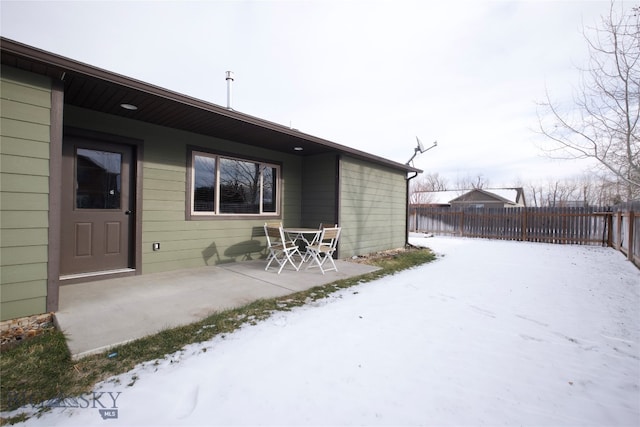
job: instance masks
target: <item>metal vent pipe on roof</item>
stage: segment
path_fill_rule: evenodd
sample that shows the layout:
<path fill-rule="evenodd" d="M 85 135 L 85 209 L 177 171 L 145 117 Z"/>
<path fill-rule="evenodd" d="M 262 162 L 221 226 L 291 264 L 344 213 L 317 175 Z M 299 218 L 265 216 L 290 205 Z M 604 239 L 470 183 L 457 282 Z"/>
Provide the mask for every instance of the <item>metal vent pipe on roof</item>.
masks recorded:
<path fill-rule="evenodd" d="M 232 109 L 231 103 L 232 93 L 232 83 L 234 80 L 234 73 L 231 71 L 226 71 L 227 91 L 227 109 Z"/>

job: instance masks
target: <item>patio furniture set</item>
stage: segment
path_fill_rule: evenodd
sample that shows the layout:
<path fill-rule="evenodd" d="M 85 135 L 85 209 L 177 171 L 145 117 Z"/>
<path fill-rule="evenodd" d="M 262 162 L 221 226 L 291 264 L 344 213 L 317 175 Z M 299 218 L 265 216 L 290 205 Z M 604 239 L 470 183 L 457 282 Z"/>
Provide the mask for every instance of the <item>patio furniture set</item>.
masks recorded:
<path fill-rule="evenodd" d="M 337 267 L 333 259 L 333 255 L 336 249 L 341 230 L 336 224 L 330 227 L 325 227 L 322 223 L 318 229 L 310 228 L 284 228 L 281 223 L 275 224 L 265 223 L 264 228 L 268 252 L 266 270 L 270 268 L 271 264 L 275 261 L 279 267 L 278 275 L 288 263 L 298 272 L 304 263 L 308 263 L 306 269 L 318 267 L 322 273 L 333 270 L 337 271 Z M 332 265 L 326 266 L 327 261 Z"/>

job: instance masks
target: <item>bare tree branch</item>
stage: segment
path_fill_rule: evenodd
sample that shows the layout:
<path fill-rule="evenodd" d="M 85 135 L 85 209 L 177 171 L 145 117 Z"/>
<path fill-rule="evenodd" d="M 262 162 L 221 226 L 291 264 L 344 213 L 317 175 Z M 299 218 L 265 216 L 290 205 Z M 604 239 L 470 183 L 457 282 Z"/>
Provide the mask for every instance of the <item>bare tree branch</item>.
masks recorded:
<path fill-rule="evenodd" d="M 588 30 L 583 27 L 583 34 L 589 50 L 589 65 L 580 70 L 582 77 L 575 94 L 572 107 L 568 110 L 563 110 L 562 106 L 552 101 L 549 92 L 545 91 L 545 101 L 538 104 L 538 132 L 548 138 L 550 144 L 544 150 L 549 157 L 560 159 L 576 159 L 591 158 L 596 160 L 602 168 L 626 184 L 626 199 L 640 197 L 640 140 L 638 129 L 640 118 L 640 25 L 638 7 L 626 12 L 612 1 L 608 16 L 603 17 L 599 26 Z"/>

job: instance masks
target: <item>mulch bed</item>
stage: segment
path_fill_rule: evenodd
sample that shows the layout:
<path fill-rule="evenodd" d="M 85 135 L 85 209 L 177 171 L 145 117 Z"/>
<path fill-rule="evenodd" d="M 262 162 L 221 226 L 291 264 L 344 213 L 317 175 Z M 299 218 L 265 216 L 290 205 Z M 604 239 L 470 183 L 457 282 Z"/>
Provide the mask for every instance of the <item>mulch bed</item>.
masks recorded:
<path fill-rule="evenodd" d="M 55 328 L 53 316 L 53 313 L 47 313 L 36 315 L 0 322 L 0 351 L 4 351 L 14 347 L 24 341 L 41 334 L 48 330 Z"/>

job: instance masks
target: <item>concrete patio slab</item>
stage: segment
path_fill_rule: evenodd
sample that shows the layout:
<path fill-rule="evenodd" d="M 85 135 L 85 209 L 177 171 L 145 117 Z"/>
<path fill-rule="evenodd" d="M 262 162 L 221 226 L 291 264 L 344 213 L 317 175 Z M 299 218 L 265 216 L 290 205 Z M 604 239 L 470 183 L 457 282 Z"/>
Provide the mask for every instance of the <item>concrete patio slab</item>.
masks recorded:
<path fill-rule="evenodd" d="M 102 280 L 60 287 L 60 309 L 55 314 L 57 323 L 66 336 L 71 353 L 75 359 L 173 327 L 184 325 L 198 321 L 217 311 L 239 307 L 256 300 L 286 295 L 338 280 L 365 274 L 379 269 L 373 266 L 343 261 L 336 261 L 339 270 L 323 274 L 317 269 L 295 271 L 285 268 L 279 276 L 274 269 L 264 270 L 264 259 L 228 264 L 122 278 Z"/>

